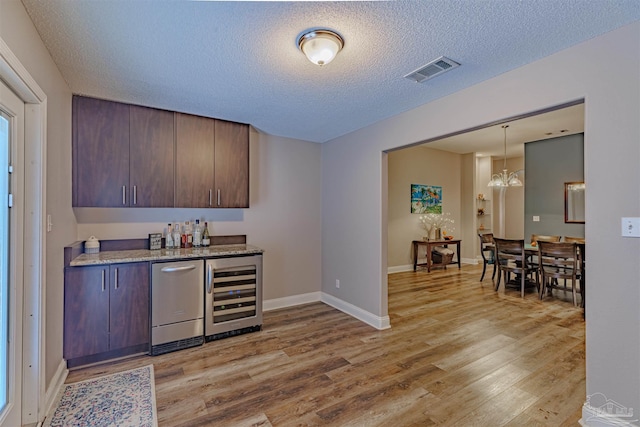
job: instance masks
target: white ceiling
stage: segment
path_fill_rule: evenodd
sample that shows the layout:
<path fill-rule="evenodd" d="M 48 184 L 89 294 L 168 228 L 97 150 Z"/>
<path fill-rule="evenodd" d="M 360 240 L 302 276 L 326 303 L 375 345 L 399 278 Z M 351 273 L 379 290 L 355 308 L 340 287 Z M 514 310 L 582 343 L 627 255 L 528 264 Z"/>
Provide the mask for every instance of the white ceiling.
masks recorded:
<path fill-rule="evenodd" d="M 584 132 L 584 103 L 572 106 L 494 125 L 429 142 L 424 145 L 428 147 L 461 154 L 474 153 L 479 157 L 484 156 L 504 157 L 505 134 L 502 124 L 508 125 L 506 132 L 506 154 L 507 158 L 524 156 L 524 143 L 529 142 L 550 139 Z"/>
<path fill-rule="evenodd" d="M 239 2 L 155 0 L 118 1 L 58 0 L 22 0 L 48 50 L 74 93 L 247 123 L 269 134 L 317 142 L 329 140 L 442 97 L 639 19 L 640 0 L 404 0 L 364 2 Z M 311 64 L 297 48 L 297 37 L 307 29 L 321 27 L 337 30 L 345 40 L 344 49 L 332 63 L 322 67 Z M 443 55 L 463 64 L 458 68 L 419 85 L 402 76 Z"/>

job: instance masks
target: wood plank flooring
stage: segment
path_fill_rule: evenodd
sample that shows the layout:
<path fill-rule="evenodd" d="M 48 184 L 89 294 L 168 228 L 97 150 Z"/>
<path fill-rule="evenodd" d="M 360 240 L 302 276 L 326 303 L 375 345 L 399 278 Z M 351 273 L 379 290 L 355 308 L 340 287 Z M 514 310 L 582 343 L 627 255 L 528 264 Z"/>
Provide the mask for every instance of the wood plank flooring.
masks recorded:
<path fill-rule="evenodd" d="M 489 276 L 479 283 L 481 268 L 467 265 L 460 270 L 452 266 L 445 270 L 389 274 L 389 312 L 392 328 L 381 332 L 320 302 L 265 313 L 263 331 L 212 342 L 200 347 L 155 357 L 143 356 L 69 372 L 67 383 L 154 363 L 156 395 L 160 426 L 481 426 L 577 426 L 586 394 L 585 385 L 584 323 L 581 310 L 572 306 L 570 292 L 554 291 L 554 296 L 540 301 L 532 290 L 522 300 L 517 288 L 495 293 Z"/>

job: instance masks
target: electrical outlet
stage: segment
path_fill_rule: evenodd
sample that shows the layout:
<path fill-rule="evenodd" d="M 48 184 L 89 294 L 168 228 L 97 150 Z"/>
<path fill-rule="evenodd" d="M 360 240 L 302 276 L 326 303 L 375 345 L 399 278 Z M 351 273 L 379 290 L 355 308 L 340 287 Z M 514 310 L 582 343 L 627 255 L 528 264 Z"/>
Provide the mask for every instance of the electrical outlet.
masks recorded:
<path fill-rule="evenodd" d="M 533 217 L 532 221 L 535 222 L 539 222 L 540 220 L 540 216 L 533 216 Z"/>
<path fill-rule="evenodd" d="M 621 225 L 621 235 L 624 237 L 640 237 L 640 218 L 634 217 L 629 217 L 625 218 L 622 218 Z"/>
<path fill-rule="evenodd" d="M 338 288 L 339 290 L 340 286 L 340 280 L 338 279 L 336 279 L 335 284 L 336 288 Z"/>

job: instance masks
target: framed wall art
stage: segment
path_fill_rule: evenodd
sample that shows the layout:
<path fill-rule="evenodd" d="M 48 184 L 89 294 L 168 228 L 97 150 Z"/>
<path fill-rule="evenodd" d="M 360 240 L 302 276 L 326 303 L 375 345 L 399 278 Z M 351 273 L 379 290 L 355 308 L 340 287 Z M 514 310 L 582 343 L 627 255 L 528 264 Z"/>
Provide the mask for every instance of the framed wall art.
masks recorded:
<path fill-rule="evenodd" d="M 411 184 L 411 213 L 422 214 L 431 213 L 442 214 L 442 187 L 438 186 L 415 184 Z"/>

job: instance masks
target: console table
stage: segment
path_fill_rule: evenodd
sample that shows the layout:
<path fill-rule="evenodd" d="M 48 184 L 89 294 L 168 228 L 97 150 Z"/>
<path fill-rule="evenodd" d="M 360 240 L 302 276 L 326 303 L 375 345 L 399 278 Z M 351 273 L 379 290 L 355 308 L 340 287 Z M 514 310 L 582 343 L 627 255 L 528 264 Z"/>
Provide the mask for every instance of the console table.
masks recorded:
<path fill-rule="evenodd" d="M 429 273 L 432 267 L 439 266 L 443 266 L 446 268 L 447 263 L 432 264 L 432 248 L 439 246 L 456 245 L 456 252 L 455 256 L 458 261 L 453 261 L 449 264 L 453 264 L 457 263 L 459 269 L 461 268 L 460 253 L 460 247 L 461 239 L 453 239 L 451 240 L 432 240 L 428 241 L 416 240 L 412 241 L 413 247 L 413 267 L 415 272 L 418 266 L 427 266 L 427 270 Z M 426 246 L 426 254 L 427 262 L 418 264 L 418 251 L 420 246 Z"/>

